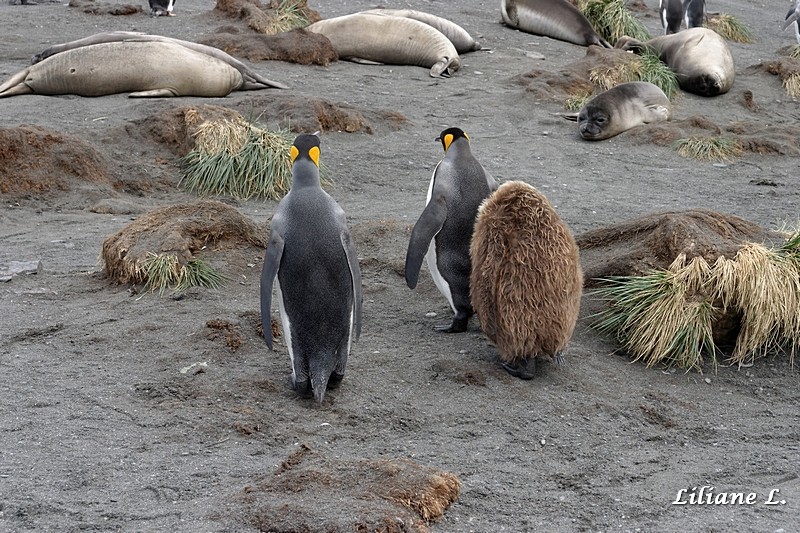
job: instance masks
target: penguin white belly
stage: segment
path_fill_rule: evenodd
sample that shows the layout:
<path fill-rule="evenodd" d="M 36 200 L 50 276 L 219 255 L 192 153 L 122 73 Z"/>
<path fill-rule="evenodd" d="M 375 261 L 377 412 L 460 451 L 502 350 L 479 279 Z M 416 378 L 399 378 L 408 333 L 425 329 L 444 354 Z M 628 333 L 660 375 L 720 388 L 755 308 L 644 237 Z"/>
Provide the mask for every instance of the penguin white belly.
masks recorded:
<path fill-rule="evenodd" d="M 279 280 L 276 275 L 275 283 L 283 332 L 284 341 L 289 353 L 292 369 L 292 383 L 296 383 L 296 375 L 294 363 L 291 321 L 285 309 L 284 300 Z M 270 332 L 264 332 L 265 335 L 272 333 Z"/>
<path fill-rule="evenodd" d="M 450 287 L 447 281 L 443 277 L 439 271 L 437 264 L 437 260 L 435 239 L 435 235 L 426 254 L 426 261 L 430 272 L 434 282 L 439 291 L 445 296 L 454 312 L 456 312 Z"/>
<path fill-rule="evenodd" d="M 451 290 L 447 281 L 442 276 L 438 269 L 436 253 L 436 246 L 435 242 L 436 236 L 435 234 L 426 253 L 426 262 L 434 282 L 439 291 L 445 296 L 455 313 L 455 307 L 453 301 Z M 430 202 L 432 195 L 435 180 L 436 172 L 441 164 L 441 160 L 435 167 L 430 181 L 426 199 L 426 205 Z"/>

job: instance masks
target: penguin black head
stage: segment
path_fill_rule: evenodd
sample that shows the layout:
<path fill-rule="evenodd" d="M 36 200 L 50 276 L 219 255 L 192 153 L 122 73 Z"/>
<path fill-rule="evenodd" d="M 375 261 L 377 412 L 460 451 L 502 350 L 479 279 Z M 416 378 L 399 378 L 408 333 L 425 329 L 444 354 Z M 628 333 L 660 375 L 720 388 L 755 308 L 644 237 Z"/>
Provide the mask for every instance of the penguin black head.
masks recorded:
<path fill-rule="evenodd" d="M 290 150 L 290 156 L 293 164 L 304 160 L 311 161 L 317 167 L 319 167 L 320 147 L 320 138 L 317 133 L 314 134 L 305 134 L 297 136 Z"/>
<path fill-rule="evenodd" d="M 443 130 L 436 140 L 441 142 L 443 146 L 445 152 L 447 152 L 453 141 L 459 138 L 464 138 L 469 142 L 469 137 L 464 131 L 459 128 L 454 127 Z"/>

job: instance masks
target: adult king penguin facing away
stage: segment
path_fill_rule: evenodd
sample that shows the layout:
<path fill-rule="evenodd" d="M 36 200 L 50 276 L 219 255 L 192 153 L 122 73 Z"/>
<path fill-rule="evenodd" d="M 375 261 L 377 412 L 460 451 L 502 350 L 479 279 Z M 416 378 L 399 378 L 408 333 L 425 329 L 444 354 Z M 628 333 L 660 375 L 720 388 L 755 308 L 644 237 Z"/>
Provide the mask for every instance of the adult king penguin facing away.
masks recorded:
<path fill-rule="evenodd" d="M 436 330 L 447 332 L 462 332 L 467 329 L 468 321 L 474 312 L 470 302 L 470 244 L 479 204 L 497 188 L 497 184 L 472 154 L 468 135 L 459 128 L 450 128 L 443 131 L 437 139 L 444 146 L 444 157 L 435 167 L 428 190 L 426 206 L 412 230 L 405 263 L 405 277 L 408 286 L 413 289 L 417 284 L 423 258 L 425 257 L 433 279 L 438 289 L 447 299 L 455 315 L 450 325 L 436 326 Z"/>
<path fill-rule="evenodd" d="M 362 299 L 361 276 L 356 251 L 347 225 L 344 210 L 321 188 L 319 169 L 320 143 L 318 135 L 298 135 L 291 149 L 293 182 L 290 191 L 280 202 L 271 221 L 270 236 L 266 251 L 261 278 L 261 319 L 267 346 L 272 350 L 270 315 L 273 280 L 277 277 L 276 290 L 284 334 L 292 365 L 292 381 L 295 391 L 304 397 L 313 397 L 321 403 L 327 388 L 336 388 L 343 378 L 352 340 L 360 335 Z"/>

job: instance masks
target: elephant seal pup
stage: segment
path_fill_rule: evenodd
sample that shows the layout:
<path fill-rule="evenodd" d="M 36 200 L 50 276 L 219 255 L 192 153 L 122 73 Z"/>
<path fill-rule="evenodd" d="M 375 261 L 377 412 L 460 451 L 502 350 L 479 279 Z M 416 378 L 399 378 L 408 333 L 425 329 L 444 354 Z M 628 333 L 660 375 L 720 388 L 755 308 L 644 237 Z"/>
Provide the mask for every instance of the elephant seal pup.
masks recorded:
<path fill-rule="evenodd" d="M 286 85 L 267 79 L 248 67 L 242 62 L 220 49 L 210 46 L 163 36 L 146 34 L 141 32 L 121 31 L 100 32 L 88 37 L 52 46 L 37 54 L 32 57 L 31 64 L 35 64 L 53 55 L 61 52 L 95 44 L 114 42 L 168 42 L 175 43 L 225 62 L 239 71 L 247 83 L 253 84 L 254 88 L 263 88 L 256 85 L 260 84 L 269 87 L 287 89 Z"/>
<path fill-rule="evenodd" d="M 364 11 L 362 12 L 367 13 L 404 17 L 414 19 L 427 24 L 433 27 L 445 35 L 453 44 L 459 54 L 480 50 L 481 46 L 466 30 L 457 24 L 447 19 L 435 15 L 420 11 L 409 9 L 398 9 L 378 8 Z"/>
<path fill-rule="evenodd" d="M 728 92 L 733 84 L 735 76 L 734 61 L 729 47 L 724 39 L 714 31 L 703 27 L 695 27 L 672 34 L 659 36 L 644 42 L 628 37 L 622 37 L 616 44 L 616 48 L 640 52 L 645 48 L 652 50 L 676 74 L 680 87 L 685 91 L 703 96 L 715 96 Z"/>
<path fill-rule="evenodd" d="M 610 138 L 639 125 L 669 120 L 672 115 L 672 105 L 665 93 L 653 83 L 637 81 L 620 84 L 596 96 L 586 103 L 577 115 L 578 129 L 582 138 L 588 140 L 602 140 Z"/>
<path fill-rule="evenodd" d="M 446 36 L 428 24 L 410 18 L 364 13 L 352 14 L 319 21 L 310 25 L 306 29 L 326 36 L 341 59 L 376 64 L 415 65 L 430 68 L 430 76 L 435 77 L 448 77 L 460 68 L 460 59 L 454 46 Z"/>
<path fill-rule="evenodd" d="M 223 61 L 172 42 L 149 41 L 145 42 L 112 42 L 80 47 L 56 54 L 17 73 L 0 86 L 0 97 L 29 94 L 52 95 L 74 94 L 81 96 L 98 96 L 129 92 L 131 97 L 163 97 L 182 96 L 223 97 L 236 90 L 263 89 L 265 85 L 245 80 L 239 71 Z"/>
<path fill-rule="evenodd" d="M 609 48 L 613 47 L 601 37 L 579 9 L 574 6 L 567 0 L 501 0 L 501 11 L 502 21 L 508 26 L 525 32 L 548 37 L 584 46 L 597 45 Z"/>
<path fill-rule="evenodd" d="M 405 261 L 405 278 L 409 288 L 414 289 L 417 284 L 422 263 L 424 257 L 436 286 L 449 303 L 455 314 L 451 324 L 436 326 L 436 330 L 451 333 L 466 331 L 470 317 L 474 314 L 470 301 L 470 266 L 469 247 L 479 204 L 498 187 L 493 177 L 489 175 L 471 152 L 469 136 L 460 128 L 448 128 L 436 139 L 441 142 L 445 152 L 443 159 L 436 165 L 429 186 L 425 208 L 412 229 Z"/>
<path fill-rule="evenodd" d="M 503 368 L 516 378 L 529 379 L 534 377 L 537 359 L 550 359 L 559 365 L 562 361 L 561 354 L 573 334 L 579 312 L 583 279 L 579 258 L 579 251 L 572 234 L 543 194 L 523 181 L 510 181 L 504 183 L 480 205 L 470 250 L 472 263 L 471 278 L 471 299 L 482 329 L 489 339 L 497 346 Z"/>
<path fill-rule="evenodd" d="M 276 289 L 285 340 L 292 365 L 292 383 L 296 392 L 304 397 L 313 397 L 321 404 L 327 389 L 337 387 L 343 379 L 351 343 L 360 336 L 362 301 L 361 276 L 357 254 L 343 211 L 336 201 L 321 188 L 319 171 L 320 141 L 318 135 L 298 135 L 291 148 L 292 182 L 290 191 L 278 204 L 270 225 L 270 235 L 265 254 L 260 283 L 262 325 L 267 346 L 272 350 L 271 309 L 273 283 L 277 277 Z"/>

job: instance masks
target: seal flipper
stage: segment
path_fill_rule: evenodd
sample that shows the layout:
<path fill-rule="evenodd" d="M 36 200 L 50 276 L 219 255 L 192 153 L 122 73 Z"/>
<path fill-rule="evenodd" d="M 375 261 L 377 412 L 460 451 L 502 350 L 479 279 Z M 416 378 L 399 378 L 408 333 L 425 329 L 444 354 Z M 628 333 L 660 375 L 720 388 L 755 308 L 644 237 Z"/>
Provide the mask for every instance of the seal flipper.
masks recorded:
<path fill-rule="evenodd" d="M 0 86 L 0 97 L 28 94 L 32 94 L 33 90 L 23 82 L 29 74 L 29 69 L 24 69 L 13 76 Z"/>
<path fill-rule="evenodd" d="M 162 88 L 160 89 L 155 89 L 143 91 L 139 91 L 133 92 L 128 95 L 131 98 L 138 98 L 161 97 L 175 97 L 179 95 L 172 90 L 167 88 Z"/>
<path fill-rule="evenodd" d="M 415 225 L 412 231 L 406 257 L 405 268 L 405 277 L 408 287 L 412 289 L 417 285 L 422 262 L 435 236 L 442 228 L 447 217 L 447 205 L 444 196 L 440 194 L 434 194 L 426 206 Z"/>

